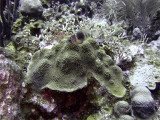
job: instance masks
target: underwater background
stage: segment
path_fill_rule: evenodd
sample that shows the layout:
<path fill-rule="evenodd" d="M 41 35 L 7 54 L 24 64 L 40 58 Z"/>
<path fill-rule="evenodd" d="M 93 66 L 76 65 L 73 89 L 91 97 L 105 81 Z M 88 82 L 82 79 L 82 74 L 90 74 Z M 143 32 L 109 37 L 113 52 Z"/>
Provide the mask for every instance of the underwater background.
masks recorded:
<path fill-rule="evenodd" d="M 160 0 L 0 0 L 0 120 L 160 120 Z"/>

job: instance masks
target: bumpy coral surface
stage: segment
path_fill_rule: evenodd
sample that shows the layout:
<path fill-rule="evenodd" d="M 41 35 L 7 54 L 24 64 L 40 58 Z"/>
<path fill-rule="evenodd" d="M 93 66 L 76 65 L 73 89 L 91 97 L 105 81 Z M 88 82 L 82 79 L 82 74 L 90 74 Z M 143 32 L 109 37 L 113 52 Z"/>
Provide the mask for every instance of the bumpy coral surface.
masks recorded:
<path fill-rule="evenodd" d="M 22 72 L 20 68 L 16 63 L 12 61 L 7 59 L 4 55 L 0 54 L 0 118 L 1 120 L 5 120 L 18 119 L 19 109 L 19 103 L 22 96 L 21 95 L 21 82 L 20 82 L 22 79 Z"/>
<path fill-rule="evenodd" d="M 74 43 L 63 40 L 57 45 L 56 45 L 51 49 L 42 49 L 34 54 L 34 55 L 31 60 L 31 62 L 28 68 L 28 72 L 26 77 L 27 79 L 27 83 L 32 83 L 32 88 L 38 93 L 41 89 L 48 88 L 52 90 L 55 90 L 63 92 L 72 92 L 87 86 L 88 82 L 87 79 L 88 73 L 92 73 L 92 76 L 103 86 L 105 86 L 108 91 L 112 94 L 117 97 L 121 97 L 124 96 L 126 90 L 121 83 L 123 76 L 121 69 L 118 66 L 114 65 L 114 63 L 110 56 L 106 55 L 104 51 L 99 48 L 99 44 L 93 39 L 91 38 L 87 38 L 80 44 L 74 44 Z"/>
<path fill-rule="evenodd" d="M 115 116 L 116 114 L 118 117 L 122 115 L 126 115 L 129 114 L 130 110 L 130 107 L 127 101 L 119 101 L 115 104 L 114 109 Z"/>
<path fill-rule="evenodd" d="M 133 114 L 137 117 L 143 119 L 151 119 L 151 117 L 156 111 L 155 103 L 150 91 L 149 90 L 149 89 L 143 86 L 135 86 L 135 88 L 131 91 L 132 99 L 132 106 Z"/>

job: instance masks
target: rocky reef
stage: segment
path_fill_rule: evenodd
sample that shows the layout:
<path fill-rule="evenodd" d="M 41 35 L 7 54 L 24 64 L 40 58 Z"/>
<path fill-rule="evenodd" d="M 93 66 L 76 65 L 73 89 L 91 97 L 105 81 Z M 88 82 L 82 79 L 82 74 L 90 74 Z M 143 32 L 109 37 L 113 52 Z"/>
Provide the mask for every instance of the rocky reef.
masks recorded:
<path fill-rule="evenodd" d="M 38 51 L 33 55 L 27 71 L 26 78 L 26 86 L 30 89 L 26 95 L 25 100 L 24 98 L 23 106 L 30 105 L 34 106 L 38 106 L 43 109 L 36 114 L 42 113 L 48 115 L 48 118 L 58 117 L 63 118 L 65 114 L 72 114 L 75 118 L 80 117 L 82 112 L 86 114 L 92 113 L 98 109 L 99 105 L 95 102 L 91 102 L 99 99 L 95 89 L 101 88 L 108 93 L 108 97 L 112 97 L 113 99 L 118 98 L 122 98 L 126 92 L 126 88 L 122 84 L 123 75 L 122 71 L 119 67 L 114 64 L 114 62 L 109 55 L 106 55 L 104 51 L 100 47 L 96 40 L 92 38 L 87 37 L 87 33 L 80 31 L 68 38 L 63 40 L 58 44 L 54 46 L 50 49 L 46 49 L 44 48 Z M 49 101 L 49 102 L 53 108 L 49 113 L 47 108 L 43 107 L 42 101 Z M 36 98 L 41 98 L 39 103 L 32 99 L 36 96 Z M 29 119 L 34 113 L 30 112 L 31 115 L 27 115 L 26 118 Z M 29 108 L 27 109 L 35 109 L 35 111 L 39 111 L 37 107 Z M 44 115 L 41 116 L 44 117 Z"/>
<path fill-rule="evenodd" d="M 0 46 L 4 48 L 0 48 L 0 119 L 5 120 L 10 120 L 14 119 L 19 120 L 143 120 L 159 120 L 160 118 L 160 67 L 160 38 L 158 39 L 160 31 L 159 21 L 160 19 L 159 9 L 160 1 L 158 0 L 105 0 L 19 0 L 2 0 L 0 10 Z"/>
<path fill-rule="evenodd" d="M 2 54 L 0 54 L 0 112 L 0 119 L 4 120 L 5 119 L 11 120 L 12 119 L 21 119 L 20 110 L 20 101 L 22 97 L 22 79 L 23 79 L 22 75 L 22 71 L 21 69 L 15 62 L 8 59 Z"/>

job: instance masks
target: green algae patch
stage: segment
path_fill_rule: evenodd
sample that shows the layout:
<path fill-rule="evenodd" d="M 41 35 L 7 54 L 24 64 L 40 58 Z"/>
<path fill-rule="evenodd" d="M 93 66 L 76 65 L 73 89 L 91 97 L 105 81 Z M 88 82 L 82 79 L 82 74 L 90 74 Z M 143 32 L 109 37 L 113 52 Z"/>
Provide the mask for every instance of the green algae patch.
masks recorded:
<path fill-rule="evenodd" d="M 31 62 L 28 68 L 28 71 L 26 76 L 27 82 L 32 84 L 32 89 L 40 93 L 41 89 L 48 88 L 52 90 L 55 90 L 63 92 L 72 92 L 85 87 L 88 85 L 88 80 L 87 82 L 88 77 L 88 73 L 92 73 L 93 77 L 113 95 L 117 97 L 123 97 L 125 94 L 126 90 L 122 84 L 123 75 L 122 71 L 118 66 L 114 65 L 114 63 L 110 56 L 106 55 L 103 50 L 101 50 L 98 44 L 95 40 L 91 38 L 88 38 L 84 40 L 82 44 L 76 44 L 62 40 L 59 44 L 55 45 L 52 49 L 42 49 L 36 52 L 33 56 L 31 60 Z"/>

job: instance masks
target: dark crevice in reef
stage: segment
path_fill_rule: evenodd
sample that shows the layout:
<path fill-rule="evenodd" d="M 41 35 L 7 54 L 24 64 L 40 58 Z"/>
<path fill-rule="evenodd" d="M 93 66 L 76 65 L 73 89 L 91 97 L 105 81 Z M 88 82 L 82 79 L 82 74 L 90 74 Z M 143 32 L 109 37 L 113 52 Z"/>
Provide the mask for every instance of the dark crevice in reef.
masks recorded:
<path fill-rule="evenodd" d="M 39 104 L 26 101 L 22 102 L 21 104 L 22 108 L 21 109 L 25 114 L 24 118 L 28 120 L 35 120 L 40 118 L 40 116 L 48 120 L 48 119 L 52 119 L 56 117 L 60 118 L 65 117 L 62 115 L 69 115 L 70 117 L 70 119 L 82 119 L 80 120 L 86 119 L 87 115 L 89 115 L 97 112 L 98 109 L 100 109 L 99 107 L 89 102 L 92 100 L 97 98 L 93 95 L 94 93 L 93 86 L 97 85 L 97 83 L 93 81 L 94 82 L 91 82 L 85 87 L 81 89 L 77 90 L 73 92 L 62 92 L 48 89 L 43 89 L 41 92 L 41 97 L 42 95 L 44 99 L 50 102 L 53 98 L 55 103 L 56 104 L 55 109 L 50 112 L 47 112 L 45 108 L 44 108 Z M 25 96 L 27 100 L 27 96 L 30 96 L 31 93 L 28 91 L 28 92 Z M 83 115 L 83 119 L 82 117 Z M 27 111 L 29 112 L 26 112 Z"/>
<path fill-rule="evenodd" d="M 56 105 L 57 105 L 58 113 L 61 114 L 70 114 L 74 117 L 80 117 L 82 113 L 88 112 L 87 113 L 89 114 L 95 112 L 98 108 L 94 106 L 94 105 L 89 102 L 90 101 L 88 97 L 91 92 L 93 92 L 92 85 L 89 85 L 85 87 L 85 88 L 77 90 L 78 91 L 70 92 L 66 92 L 54 91 L 49 89 L 45 89 L 42 91 L 42 95 L 43 94 L 47 93 L 49 95 L 48 98 L 49 100 L 49 96 L 52 96 L 55 101 Z"/>
<path fill-rule="evenodd" d="M 59 115 L 54 112 L 56 111 L 53 111 L 49 113 L 39 105 L 30 103 L 24 103 L 20 105 L 24 107 L 22 108 L 29 108 L 28 111 L 29 112 L 24 114 L 26 115 L 23 117 L 27 120 L 35 120 L 39 119 L 40 115 L 41 116 L 46 119 L 50 119 L 55 117 Z M 27 111 L 26 109 L 25 111 Z"/>

